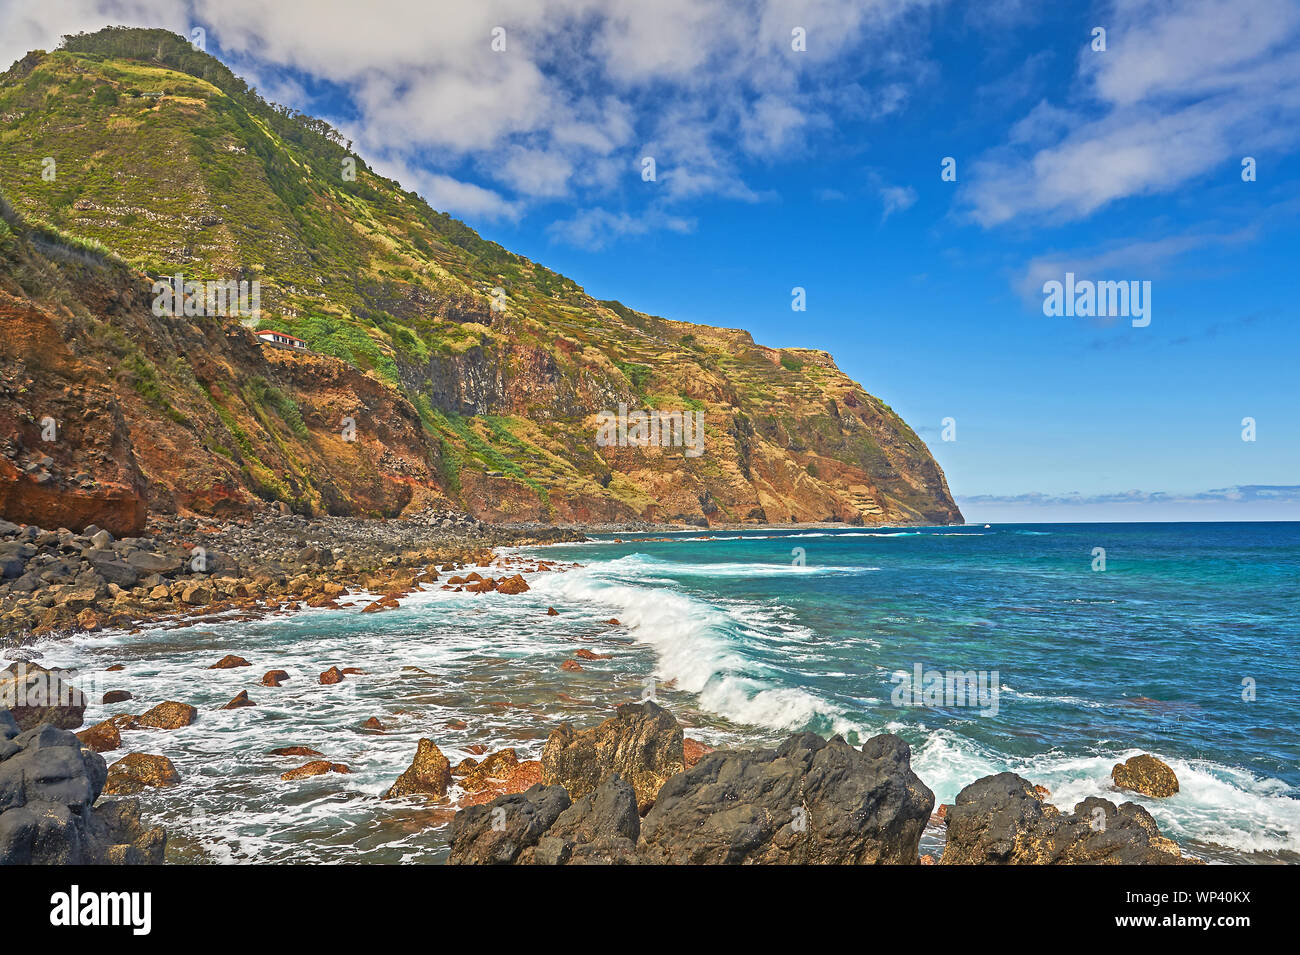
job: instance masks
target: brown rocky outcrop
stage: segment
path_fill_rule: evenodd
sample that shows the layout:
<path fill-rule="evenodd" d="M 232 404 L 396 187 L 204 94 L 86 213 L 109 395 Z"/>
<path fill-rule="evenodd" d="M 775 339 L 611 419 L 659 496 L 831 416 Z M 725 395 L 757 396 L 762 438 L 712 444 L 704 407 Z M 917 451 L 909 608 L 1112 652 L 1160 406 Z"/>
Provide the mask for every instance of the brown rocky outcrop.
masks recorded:
<path fill-rule="evenodd" d="M 421 795 L 439 798 L 445 797 L 452 780 L 449 761 L 431 740 L 422 738 L 418 742 L 417 753 L 409 767 L 384 794 L 383 798 L 398 798 L 411 795 Z"/>
<path fill-rule="evenodd" d="M 348 774 L 352 771 L 345 764 L 333 763 L 327 760 L 316 760 L 281 774 L 281 780 L 289 781 L 332 773 Z"/>
<path fill-rule="evenodd" d="M 96 753 L 108 752 L 120 748 L 121 744 L 120 732 L 116 724 L 111 720 L 106 720 L 75 734 L 82 745 Z"/>
<path fill-rule="evenodd" d="M 269 687 L 279 687 L 282 683 L 290 678 L 288 672 L 277 669 L 266 672 L 261 681 L 261 685 Z"/>
<path fill-rule="evenodd" d="M 617 772 L 636 791 L 638 807 L 644 812 L 652 805 L 660 788 L 667 779 L 684 769 L 682 730 L 670 713 L 652 701 L 619 706 L 614 717 L 588 730 L 576 731 L 567 723 L 551 733 L 544 747 L 541 759 L 544 784 L 563 786 L 572 798 L 581 798 Z"/>
<path fill-rule="evenodd" d="M 151 787 L 164 787 L 179 784 L 181 777 L 168 757 L 133 752 L 108 767 L 106 783 L 103 790 L 106 795 L 133 795 Z"/>
<path fill-rule="evenodd" d="M 319 679 L 320 684 L 325 685 L 332 685 L 337 684 L 343 681 L 345 677 L 344 673 L 336 666 L 335 666 L 320 674 Z"/>
<path fill-rule="evenodd" d="M 229 669 L 252 666 L 249 662 L 240 656 L 231 654 L 224 657 L 216 663 L 207 668 L 210 669 Z"/>
<path fill-rule="evenodd" d="M 250 699 L 247 690 L 241 690 L 235 697 L 220 709 L 231 710 L 256 706 L 255 702 Z"/>

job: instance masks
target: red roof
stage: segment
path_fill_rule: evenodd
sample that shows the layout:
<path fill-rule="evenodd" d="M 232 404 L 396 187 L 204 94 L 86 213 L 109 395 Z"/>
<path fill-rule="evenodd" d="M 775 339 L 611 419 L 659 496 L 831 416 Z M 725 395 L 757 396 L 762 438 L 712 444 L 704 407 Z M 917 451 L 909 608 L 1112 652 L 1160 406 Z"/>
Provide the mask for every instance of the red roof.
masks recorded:
<path fill-rule="evenodd" d="M 257 332 L 258 337 L 271 336 L 278 336 L 292 341 L 306 343 L 301 339 L 283 332 L 267 330 Z"/>

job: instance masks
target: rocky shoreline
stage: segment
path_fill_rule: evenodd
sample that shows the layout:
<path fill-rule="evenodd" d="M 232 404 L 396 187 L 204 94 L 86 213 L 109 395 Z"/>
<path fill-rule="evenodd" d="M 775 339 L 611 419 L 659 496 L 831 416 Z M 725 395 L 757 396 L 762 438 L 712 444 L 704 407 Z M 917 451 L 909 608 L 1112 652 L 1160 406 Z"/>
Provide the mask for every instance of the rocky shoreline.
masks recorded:
<path fill-rule="evenodd" d="M 1192 864 L 1143 807 L 1090 795 L 1067 813 L 1046 802 L 1047 791 L 1010 772 L 983 778 L 962 789 L 951 806 L 936 807 L 934 794 L 911 769 L 909 745 L 898 736 L 882 733 L 855 749 L 838 736 L 828 740 L 811 733 L 794 734 L 774 749 L 713 749 L 688 737 L 670 712 L 652 701 L 620 705 L 612 718 L 583 730 L 564 723 L 549 733 L 539 759 L 521 761 L 513 747 L 464 759 L 453 767 L 432 739 L 420 738 L 413 761 L 379 798 L 429 806 L 450 823 L 450 864 L 935 864 L 918 849 L 926 828 L 943 827 L 946 841 L 939 864 Z M 161 827 L 146 825 L 134 797 L 182 781 L 170 759 L 154 753 L 130 752 L 108 765 L 101 753 L 120 749 L 120 729 L 176 730 L 199 719 L 195 706 L 168 700 L 137 716 L 126 712 L 79 732 L 88 700 L 59 670 L 19 661 L 0 673 L 0 863 L 156 864 L 163 861 L 167 836 Z M 1173 770 L 1147 754 L 1114 767 L 1115 788 L 1167 795 Z M 314 750 L 297 746 L 274 751 L 274 755 L 308 761 L 281 774 L 284 782 L 351 770 Z M 231 654 L 211 666 L 215 669 L 249 666 Z M 330 670 L 318 678 L 325 685 L 345 679 L 347 671 Z M 248 706 L 246 690 L 225 707 Z"/>
<path fill-rule="evenodd" d="M 119 539 L 93 525 L 80 533 L 0 522 L 0 647 L 17 647 L 38 639 L 111 628 L 133 629 L 144 623 L 186 620 L 230 612 L 256 615 L 327 605 L 349 592 L 366 591 L 384 596 L 389 606 L 422 583 L 436 583 L 441 571 L 489 564 L 497 547 L 585 540 L 587 535 L 578 529 L 537 525 L 490 525 L 458 513 L 430 511 L 411 518 L 390 521 L 338 517 L 310 518 L 276 513 L 257 520 L 212 521 L 198 518 L 152 519 L 142 536 Z"/>

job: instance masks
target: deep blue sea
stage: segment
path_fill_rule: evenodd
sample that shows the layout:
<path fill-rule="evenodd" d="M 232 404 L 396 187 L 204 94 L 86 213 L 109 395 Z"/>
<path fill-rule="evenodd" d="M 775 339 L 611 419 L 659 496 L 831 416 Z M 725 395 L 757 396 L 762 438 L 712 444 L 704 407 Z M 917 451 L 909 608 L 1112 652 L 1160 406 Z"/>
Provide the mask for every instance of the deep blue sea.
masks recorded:
<path fill-rule="evenodd" d="M 454 594 L 440 589 L 412 596 L 394 611 L 316 610 L 256 621 L 90 636 L 45 646 L 45 660 L 100 673 L 113 662 L 128 666 L 113 678 L 136 694 L 136 711 L 163 699 L 183 699 L 205 710 L 201 722 L 171 734 L 127 735 L 128 747 L 165 747 L 187 781 L 150 797 L 197 855 L 218 860 L 435 860 L 443 855 L 447 814 L 380 803 L 376 797 L 407 766 L 419 736 L 431 736 L 455 762 L 475 745 L 515 746 L 521 758 L 536 758 L 549 731 L 562 719 L 591 726 L 620 702 L 652 693 L 688 727 L 686 734 L 712 744 L 767 743 L 804 728 L 860 741 L 878 732 L 897 732 L 912 744 L 914 769 L 944 803 L 979 776 L 1010 769 L 1051 790 L 1049 800 L 1066 809 L 1088 795 L 1138 800 L 1185 849 L 1211 861 L 1300 862 L 1300 523 L 1022 525 L 654 534 L 527 550 L 529 554 L 579 565 L 531 577 L 532 590 L 520 596 Z M 1182 791 L 1163 801 L 1116 793 L 1109 781 L 1111 765 L 1138 752 L 1152 752 L 1175 768 Z M 282 784 L 283 761 L 263 755 L 269 747 L 306 744 L 351 767 L 354 773 Z M 320 687 L 314 675 L 334 664 L 367 670 L 339 687 Z M 275 666 L 303 676 L 276 690 L 255 687 L 255 676 Z M 610 656 L 573 673 L 558 668 L 579 647 Z M 253 671 L 202 669 L 231 651 L 253 660 Z M 211 711 L 247 687 L 258 708 Z M 371 715 L 387 723 L 384 735 L 357 729 Z M 87 719 L 109 715 L 119 708 L 94 707 Z"/>

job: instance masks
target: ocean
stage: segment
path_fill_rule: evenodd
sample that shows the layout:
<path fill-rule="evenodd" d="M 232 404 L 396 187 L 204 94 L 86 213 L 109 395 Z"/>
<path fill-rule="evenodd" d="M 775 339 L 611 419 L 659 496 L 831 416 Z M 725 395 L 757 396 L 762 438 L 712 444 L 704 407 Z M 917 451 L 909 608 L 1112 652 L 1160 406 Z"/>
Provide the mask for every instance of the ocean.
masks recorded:
<path fill-rule="evenodd" d="M 1009 769 L 1050 790 L 1048 800 L 1066 810 L 1088 795 L 1141 802 L 1185 851 L 1211 862 L 1300 862 L 1300 524 L 1290 523 L 1020 525 L 658 533 L 521 550 L 569 567 L 532 576 L 528 593 L 475 595 L 434 589 L 407 597 L 397 610 L 361 615 L 361 605 L 126 634 L 111 631 L 41 645 L 43 664 L 75 667 L 96 686 L 131 690 L 131 703 L 90 706 L 87 723 L 175 698 L 199 707 L 202 719 L 179 731 L 128 731 L 121 751 L 157 752 L 172 758 L 184 782 L 143 796 L 145 809 L 172 832 L 169 858 L 188 861 L 435 862 L 445 858 L 449 809 L 382 802 L 379 796 L 408 765 L 421 735 L 432 738 L 454 763 L 478 747 L 515 747 L 521 759 L 537 757 L 548 733 L 563 720 L 594 726 L 619 703 L 652 695 L 675 714 L 691 737 L 712 745 L 767 745 L 803 729 L 860 742 L 879 732 L 896 732 L 911 743 L 914 769 L 944 804 L 980 776 Z M 1175 769 L 1182 791 L 1167 800 L 1117 793 L 1108 778 L 1113 764 L 1140 752 L 1153 753 Z M 278 774 L 305 761 L 269 756 L 268 749 L 307 745 L 353 771 L 287 783 Z M 364 669 L 336 686 L 319 686 L 317 674 L 333 665 Z M 228 652 L 249 658 L 252 669 L 206 670 Z M 257 686 L 260 674 L 277 667 L 293 676 L 279 689 Z M 559 669 L 581 647 L 609 658 L 583 661 L 580 673 Z M 246 688 L 258 706 L 232 711 L 216 709 Z M 922 851 L 937 849 L 942 832 L 928 831 Z M 385 724 L 382 734 L 360 726 L 371 716 Z"/>

